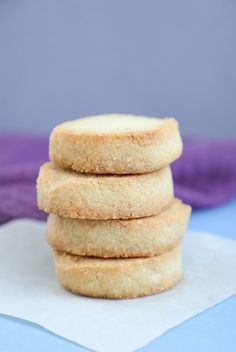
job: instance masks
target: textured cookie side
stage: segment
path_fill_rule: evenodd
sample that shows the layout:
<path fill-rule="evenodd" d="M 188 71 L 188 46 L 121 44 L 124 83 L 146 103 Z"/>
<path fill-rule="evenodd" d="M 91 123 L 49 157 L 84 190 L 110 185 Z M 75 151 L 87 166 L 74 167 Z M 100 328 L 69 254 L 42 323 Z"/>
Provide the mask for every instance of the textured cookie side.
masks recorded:
<path fill-rule="evenodd" d="M 69 168 L 81 172 L 101 174 L 105 174 L 109 173 L 116 174 L 131 174 L 152 172 L 169 164 L 175 160 L 181 155 L 183 147 L 182 140 L 179 133 L 178 123 L 174 118 L 156 119 L 146 118 L 147 125 L 151 119 L 158 122 L 150 129 L 130 132 L 105 134 L 99 133 L 81 133 L 78 135 L 75 131 L 66 129 L 67 123 L 55 127 L 50 136 L 49 150 L 50 160 L 62 167 Z"/>
<path fill-rule="evenodd" d="M 102 259 L 73 256 L 62 252 L 54 251 L 55 268 L 60 282 L 64 287 L 73 292 L 78 294 L 92 297 L 109 298 L 130 298 L 146 296 L 161 292 L 170 288 L 177 284 L 182 279 L 182 260 L 180 248 L 176 247 L 175 249 L 160 256 L 149 258 L 121 259 Z"/>
<path fill-rule="evenodd" d="M 157 215 L 145 218 L 126 220 L 85 220 L 64 218 L 54 214 L 50 214 L 48 218 L 47 231 L 47 239 L 50 245 L 55 249 L 76 255 L 83 256 L 91 256 L 107 258 L 118 257 L 148 257 L 160 255 L 176 247 L 180 242 L 185 232 L 191 211 L 191 207 L 184 204 L 176 198 L 171 204 L 169 208 Z"/>
<path fill-rule="evenodd" d="M 49 213 L 54 213 L 66 218 L 97 219 L 122 219 L 137 218 L 156 214 L 168 206 L 173 199 L 173 182 L 171 172 L 169 166 L 153 173 L 137 175 L 103 175 L 81 174 L 68 170 L 61 169 L 51 163 L 46 163 L 41 167 L 37 181 L 38 207 L 43 210 Z"/>

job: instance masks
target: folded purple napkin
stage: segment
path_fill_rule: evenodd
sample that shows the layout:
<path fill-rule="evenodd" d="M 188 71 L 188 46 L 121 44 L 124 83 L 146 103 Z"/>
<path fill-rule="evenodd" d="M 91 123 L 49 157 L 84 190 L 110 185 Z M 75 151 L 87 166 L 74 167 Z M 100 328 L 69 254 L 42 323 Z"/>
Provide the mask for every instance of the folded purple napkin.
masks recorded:
<path fill-rule="evenodd" d="M 172 167 L 175 184 L 175 194 L 185 202 L 192 205 L 194 208 L 214 206 L 223 203 L 236 195 L 236 141 L 207 142 L 197 141 L 193 141 L 186 139 L 184 145 L 184 152 L 181 158 L 173 163 Z M 0 224 L 12 219 L 24 217 L 39 219 L 46 219 L 46 214 L 37 209 L 36 200 L 36 191 L 35 184 L 39 168 L 41 164 L 48 160 L 48 137 L 44 137 L 23 135 L 9 135 L 0 135 Z"/>

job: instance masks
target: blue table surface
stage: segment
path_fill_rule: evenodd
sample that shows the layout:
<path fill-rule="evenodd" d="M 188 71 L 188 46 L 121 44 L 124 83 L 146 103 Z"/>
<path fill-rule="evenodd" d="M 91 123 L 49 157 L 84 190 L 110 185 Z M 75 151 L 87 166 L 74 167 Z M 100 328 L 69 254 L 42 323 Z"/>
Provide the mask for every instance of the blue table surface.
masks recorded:
<path fill-rule="evenodd" d="M 192 352 L 197 351 L 212 351 L 216 352 L 225 350 L 226 352 L 236 351 L 236 295 L 223 302 L 188 320 L 175 328 L 170 330 L 155 340 L 151 342 L 139 351 L 145 352 L 158 351 Z M 88 349 L 59 337 L 49 332 L 45 329 L 34 324 L 16 318 L 0 315 L 0 352 L 26 352 L 30 351 L 39 352 L 43 351 L 74 352 L 88 351 Z M 189 226 L 189 230 L 193 231 L 198 230 L 203 231 L 207 231 L 236 240 L 236 199 L 225 205 L 205 210 L 194 211 L 191 218 Z"/>

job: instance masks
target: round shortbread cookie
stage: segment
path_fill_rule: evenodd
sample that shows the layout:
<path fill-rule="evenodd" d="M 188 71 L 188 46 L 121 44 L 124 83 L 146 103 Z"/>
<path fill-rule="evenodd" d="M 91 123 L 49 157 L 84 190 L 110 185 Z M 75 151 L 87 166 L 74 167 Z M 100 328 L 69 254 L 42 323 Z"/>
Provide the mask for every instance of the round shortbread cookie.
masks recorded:
<path fill-rule="evenodd" d="M 170 168 L 166 167 L 153 173 L 136 175 L 106 175 L 84 174 L 59 168 L 52 163 L 47 163 L 40 167 L 39 176 L 37 180 L 38 206 L 41 209 L 49 213 L 55 213 L 61 216 L 70 218 L 93 219 L 125 219 L 149 216 L 158 213 L 170 204 L 173 199 L 173 182 Z"/>
<path fill-rule="evenodd" d="M 178 127 L 177 121 L 173 118 L 168 118 L 162 119 L 131 115 L 112 114 L 108 115 L 93 116 L 66 122 L 55 127 L 52 132 L 50 138 L 49 153 L 50 159 L 61 167 L 70 168 L 81 172 L 101 174 L 134 174 L 151 172 L 159 169 L 169 164 L 175 160 L 181 155 L 183 146 Z"/>
<path fill-rule="evenodd" d="M 67 289 L 75 293 L 86 296 L 106 298 L 132 298 L 155 294 L 161 292 L 174 286 L 182 279 L 182 258 L 179 246 L 174 249 L 159 256 L 148 258 L 116 259 L 106 259 L 87 257 L 74 256 L 60 251 L 54 251 L 55 268 L 60 282 Z"/>
<path fill-rule="evenodd" d="M 118 257 L 148 257 L 160 255 L 176 247 L 180 242 L 185 232 L 191 211 L 191 207 L 182 203 L 179 199 L 175 199 L 168 209 L 157 215 L 138 219 L 122 220 L 85 220 L 64 218 L 54 214 L 50 214 L 48 218 L 47 233 L 47 239 L 49 243 L 54 249 L 80 256 L 91 256 L 107 258 Z"/>

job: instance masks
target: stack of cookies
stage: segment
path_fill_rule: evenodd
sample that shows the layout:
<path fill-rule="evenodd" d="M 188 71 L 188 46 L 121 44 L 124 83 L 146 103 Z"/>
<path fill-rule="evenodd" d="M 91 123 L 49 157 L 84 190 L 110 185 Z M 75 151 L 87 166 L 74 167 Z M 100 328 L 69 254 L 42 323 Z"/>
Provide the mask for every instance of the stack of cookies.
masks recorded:
<path fill-rule="evenodd" d="M 191 210 L 190 206 L 184 204 L 174 197 L 172 176 L 169 164 L 182 154 L 182 144 L 177 121 L 172 118 L 160 119 L 137 116 L 111 114 L 113 115 L 95 116 L 67 122 L 54 128 L 50 137 L 50 162 L 41 167 L 37 182 L 38 200 L 38 207 L 48 213 L 47 240 L 53 249 L 56 271 L 61 284 L 72 292 L 87 296 L 110 298 L 121 298 L 136 297 L 154 294 L 170 288 L 177 284 L 182 279 L 182 272 L 180 242 L 185 232 Z"/>

